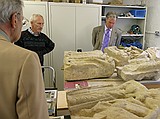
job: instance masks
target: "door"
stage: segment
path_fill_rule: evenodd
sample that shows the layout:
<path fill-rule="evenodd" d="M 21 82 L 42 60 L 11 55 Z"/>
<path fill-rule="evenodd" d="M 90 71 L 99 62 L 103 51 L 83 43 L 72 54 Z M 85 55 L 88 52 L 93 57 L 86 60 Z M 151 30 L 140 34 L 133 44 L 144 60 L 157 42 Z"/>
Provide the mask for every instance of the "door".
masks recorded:
<path fill-rule="evenodd" d="M 77 6 L 76 9 L 76 50 L 78 49 L 82 49 L 82 51 L 89 51 L 93 50 L 92 41 L 92 32 L 93 28 L 100 25 L 101 23 L 100 16 L 101 14 L 100 10 L 100 6 L 96 5 L 97 6 L 91 5 L 84 5 L 82 6 Z"/>
<path fill-rule="evenodd" d="M 56 73 L 56 78 L 58 89 L 59 90 L 63 90 L 64 88 L 64 84 L 63 71 L 63 67 L 64 51 L 73 50 L 75 49 L 75 8 L 74 6 L 70 6 L 59 3 L 58 4 L 54 3 L 50 3 L 49 8 L 50 20 L 49 18 L 50 28 L 50 35 L 52 39 L 54 39 L 55 44 L 56 46 L 54 52 L 52 56 L 53 56 L 53 65 L 55 69 Z"/>

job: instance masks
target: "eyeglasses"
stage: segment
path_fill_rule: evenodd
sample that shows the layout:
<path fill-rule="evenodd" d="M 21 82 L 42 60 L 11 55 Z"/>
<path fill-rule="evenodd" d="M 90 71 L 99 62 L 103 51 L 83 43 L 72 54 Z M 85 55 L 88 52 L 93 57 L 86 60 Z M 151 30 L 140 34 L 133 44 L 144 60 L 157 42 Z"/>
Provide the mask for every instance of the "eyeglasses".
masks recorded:
<path fill-rule="evenodd" d="M 26 25 L 30 22 L 29 21 L 27 18 L 23 17 L 22 24 L 24 26 L 28 26 Z M 21 15 L 22 14 L 18 12 L 17 15 Z"/>
<path fill-rule="evenodd" d="M 30 22 L 29 21 L 28 19 L 24 17 L 22 21 L 22 25 L 24 26 L 28 26 L 26 25 Z"/>

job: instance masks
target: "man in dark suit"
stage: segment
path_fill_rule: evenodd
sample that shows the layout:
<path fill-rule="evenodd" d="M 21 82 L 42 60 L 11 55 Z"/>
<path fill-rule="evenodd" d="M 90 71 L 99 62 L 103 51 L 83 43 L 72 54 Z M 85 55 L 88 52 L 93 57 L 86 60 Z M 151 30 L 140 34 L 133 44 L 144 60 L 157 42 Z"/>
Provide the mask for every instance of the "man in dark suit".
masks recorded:
<path fill-rule="evenodd" d="M 114 26 L 116 22 L 116 13 L 114 12 L 108 12 L 106 15 L 106 20 L 105 25 L 98 26 L 93 29 L 92 34 L 92 43 L 94 48 L 92 49 L 95 50 L 101 50 L 103 51 L 105 47 L 112 46 L 117 46 L 117 48 L 120 44 L 121 38 L 121 34 L 122 34 L 120 30 L 115 27 Z M 107 44 L 106 44 L 104 48 L 104 44 L 106 31 L 109 29 L 109 40 Z"/>

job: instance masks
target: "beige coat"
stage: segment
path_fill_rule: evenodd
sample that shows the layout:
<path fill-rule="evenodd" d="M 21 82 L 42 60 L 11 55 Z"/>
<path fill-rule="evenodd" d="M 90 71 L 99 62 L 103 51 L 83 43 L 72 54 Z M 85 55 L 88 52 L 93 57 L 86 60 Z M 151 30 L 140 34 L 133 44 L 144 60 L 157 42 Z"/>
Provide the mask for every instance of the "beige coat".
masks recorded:
<path fill-rule="evenodd" d="M 47 105 L 45 97 L 43 80 L 42 79 L 41 67 L 40 65 L 38 56 L 33 52 L 19 47 L 7 41 L 4 37 L 0 35 L 0 119 L 49 119 L 48 114 Z"/>
<path fill-rule="evenodd" d="M 102 45 L 103 37 L 105 29 L 105 26 L 103 25 L 101 26 L 95 27 L 92 32 L 92 43 L 94 48 L 92 49 L 95 50 L 100 50 Z M 117 48 L 120 44 L 121 40 L 121 36 L 122 32 L 118 29 L 114 27 L 112 28 L 111 37 L 109 42 L 109 46 L 117 46 Z"/>

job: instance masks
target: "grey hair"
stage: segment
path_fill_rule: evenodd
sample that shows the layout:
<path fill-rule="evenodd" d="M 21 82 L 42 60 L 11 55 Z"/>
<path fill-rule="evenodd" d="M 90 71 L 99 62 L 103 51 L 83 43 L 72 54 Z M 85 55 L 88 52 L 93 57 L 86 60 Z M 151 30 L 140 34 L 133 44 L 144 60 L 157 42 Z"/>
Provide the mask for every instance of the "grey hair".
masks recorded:
<path fill-rule="evenodd" d="M 43 19 L 43 16 L 39 14 L 32 14 L 32 16 L 30 18 L 30 22 L 35 21 L 37 17 L 42 17 Z"/>
<path fill-rule="evenodd" d="M 19 0 L 0 0 L 0 23 L 4 23 L 9 22 L 12 15 L 13 14 L 17 12 L 21 12 L 22 10 L 23 5 L 24 7 L 23 1 Z"/>
<path fill-rule="evenodd" d="M 108 16 L 113 15 L 117 16 L 116 13 L 116 12 L 111 11 L 106 14 L 106 18 L 108 18 Z"/>

